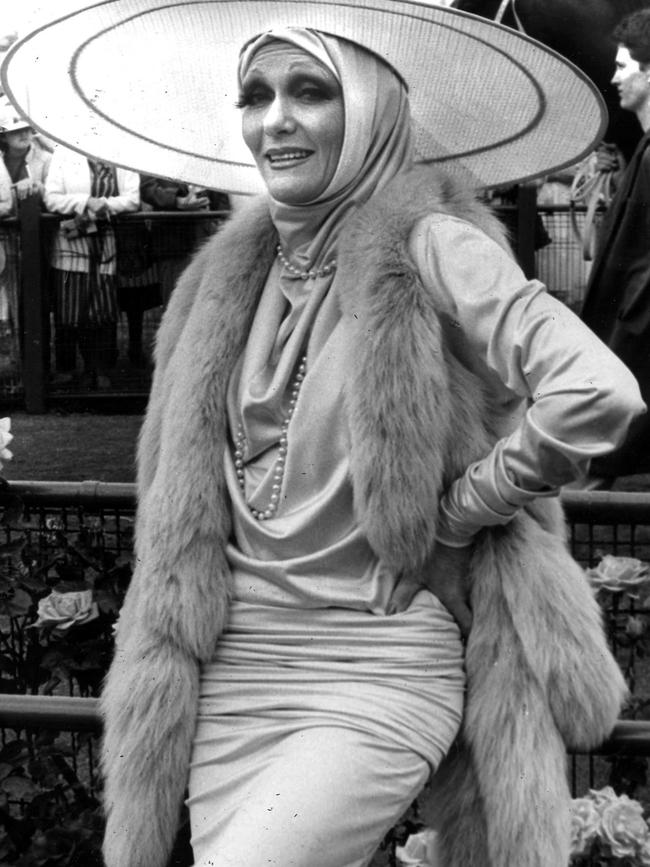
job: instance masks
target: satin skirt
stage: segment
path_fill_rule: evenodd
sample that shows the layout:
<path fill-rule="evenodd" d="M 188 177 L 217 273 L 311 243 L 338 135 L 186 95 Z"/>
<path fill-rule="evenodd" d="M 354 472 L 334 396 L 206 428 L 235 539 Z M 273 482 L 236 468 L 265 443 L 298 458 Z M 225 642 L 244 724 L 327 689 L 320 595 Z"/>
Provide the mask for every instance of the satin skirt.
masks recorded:
<path fill-rule="evenodd" d="M 406 611 L 389 616 L 338 608 L 312 609 L 264 606 L 235 602 L 215 659 L 202 672 L 198 722 L 191 765 L 188 802 L 196 867 L 269 867 L 362 867 L 368 863 L 384 835 L 405 811 L 447 751 L 459 729 L 465 686 L 462 645 L 456 623 L 429 591 L 420 592 Z"/>

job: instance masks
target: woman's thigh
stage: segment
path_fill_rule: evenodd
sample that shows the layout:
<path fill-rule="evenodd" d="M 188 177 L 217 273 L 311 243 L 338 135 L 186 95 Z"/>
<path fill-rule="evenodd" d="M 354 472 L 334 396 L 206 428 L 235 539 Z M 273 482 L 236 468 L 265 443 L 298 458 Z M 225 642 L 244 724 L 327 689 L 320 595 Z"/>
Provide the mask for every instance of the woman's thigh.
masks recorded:
<path fill-rule="evenodd" d="M 426 782 L 430 770 L 427 762 L 415 753 L 356 730 L 326 726 L 309 728 L 269 741 L 261 732 L 252 754 L 209 761 L 209 751 L 214 743 L 202 722 L 195 747 L 190 782 L 190 809 L 195 867 L 355 867 L 366 865 L 386 833 L 403 813 Z"/>

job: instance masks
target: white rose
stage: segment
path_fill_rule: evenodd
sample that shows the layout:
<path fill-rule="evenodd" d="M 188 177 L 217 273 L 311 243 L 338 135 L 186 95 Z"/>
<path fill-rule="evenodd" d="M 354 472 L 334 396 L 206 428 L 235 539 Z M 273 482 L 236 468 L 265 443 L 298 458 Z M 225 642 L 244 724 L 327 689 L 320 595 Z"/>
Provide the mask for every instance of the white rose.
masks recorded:
<path fill-rule="evenodd" d="M 616 801 L 618 797 L 614 789 L 610 785 L 598 790 L 589 789 L 589 796 L 594 803 L 599 812 L 608 804 Z"/>
<path fill-rule="evenodd" d="M 619 557 L 612 555 L 604 555 L 597 567 L 586 570 L 586 574 L 593 588 L 597 590 L 604 589 L 613 592 L 633 591 L 649 581 L 648 566 L 639 559 L 630 557 Z"/>
<path fill-rule="evenodd" d="M 644 841 L 639 850 L 638 856 L 642 867 L 650 867 L 650 837 Z"/>
<path fill-rule="evenodd" d="M 571 855 L 575 856 L 585 854 L 591 843 L 598 834 L 600 826 L 600 814 L 593 800 L 587 797 L 572 799 L 571 806 Z"/>
<path fill-rule="evenodd" d="M 397 846 L 395 852 L 400 867 L 440 867 L 440 861 L 438 856 L 437 837 L 437 832 L 432 829 L 425 829 L 415 834 L 411 834 L 403 847 Z"/>
<path fill-rule="evenodd" d="M 641 804 L 625 795 L 621 795 L 614 801 L 605 805 L 602 810 L 601 831 L 603 839 L 607 842 L 614 857 L 619 858 L 632 857 L 648 839 L 648 827 L 644 818 Z"/>
<path fill-rule="evenodd" d="M 7 447 L 13 439 L 13 435 L 10 433 L 11 421 L 9 417 L 0 418 L 0 470 L 2 467 L 2 460 L 10 460 L 13 456 L 12 452 Z"/>
<path fill-rule="evenodd" d="M 38 618 L 33 627 L 52 627 L 56 634 L 62 635 L 74 625 L 85 623 L 98 617 L 98 606 L 93 600 L 92 590 L 66 592 L 52 591 L 50 595 L 40 600 L 38 606 Z"/>

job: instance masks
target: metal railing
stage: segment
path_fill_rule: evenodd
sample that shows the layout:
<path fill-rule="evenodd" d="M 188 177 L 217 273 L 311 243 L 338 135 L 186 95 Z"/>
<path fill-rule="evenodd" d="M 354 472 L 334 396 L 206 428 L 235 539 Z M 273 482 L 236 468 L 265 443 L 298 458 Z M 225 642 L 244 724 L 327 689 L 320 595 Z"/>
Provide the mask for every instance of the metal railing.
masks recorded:
<path fill-rule="evenodd" d="M 575 558 L 585 566 L 592 566 L 604 549 L 611 553 L 650 559 L 650 493 L 612 492 L 565 492 L 562 498 L 568 525 L 570 545 Z M 136 503 L 136 486 L 132 484 L 105 483 L 93 481 L 75 482 L 15 481 L 0 490 L 0 507 L 18 497 L 27 512 L 40 512 L 44 521 L 46 513 L 62 510 L 103 515 L 110 512 L 119 529 L 119 519 L 129 517 L 131 525 Z M 98 732 L 100 727 L 96 699 L 59 696 L 5 696 L 0 697 L 0 726 L 44 727 Z M 629 720 L 620 722 L 610 738 L 598 751 L 604 754 L 620 750 L 650 755 L 650 722 Z"/>
<path fill-rule="evenodd" d="M 0 698 L 0 748 L 22 748 L 38 758 L 41 743 L 63 742 L 64 753 L 54 757 L 67 773 L 76 796 L 96 805 L 101 787 L 96 756 L 98 739 L 102 730 L 98 697 L 74 695 L 2 694 Z M 115 554 L 129 551 L 136 503 L 136 485 L 88 481 L 77 483 L 15 481 L 0 489 L 0 508 L 19 502 L 24 514 L 30 546 L 47 545 L 54 524 L 75 543 L 81 530 L 95 522 L 101 529 L 101 545 Z M 594 565 L 601 550 L 650 558 L 650 494 L 630 493 L 576 492 L 563 495 L 569 531 L 569 541 L 575 556 L 585 566 Z M 577 795 L 613 782 L 612 769 L 616 767 L 617 779 L 623 779 L 629 762 L 646 762 L 650 754 L 650 719 L 625 719 L 618 722 L 609 738 L 594 751 L 581 753 L 577 750 L 568 756 L 568 779 L 572 792 Z M 180 829 L 171 863 L 178 866 L 192 864 L 185 821 Z M 9 803 L 13 816 L 21 821 L 30 805 L 17 800 Z M 22 528 L 10 522 L 3 527 L 7 538 L 11 540 Z"/>
<path fill-rule="evenodd" d="M 0 402 L 11 403 L 22 402 L 28 412 L 43 413 L 53 399 L 68 404 L 76 399 L 92 396 L 94 400 L 122 402 L 137 400 L 137 407 L 143 404 L 149 389 L 149 371 L 134 372 L 114 382 L 109 393 L 84 392 L 83 387 L 70 389 L 66 386 L 53 386 L 49 377 L 52 348 L 50 313 L 51 308 L 48 251 L 51 237 L 62 216 L 42 212 L 39 201 L 33 196 L 19 203 L 18 216 L 0 220 L 0 242 L 11 249 L 17 270 L 20 335 L 14 335 L 14 353 L 20 361 L 6 388 L 0 383 Z M 534 187 L 521 186 L 518 191 L 516 205 L 501 206 L 498 210 L 508 221 L 512 228 L 515 251 L 525 273 L 529 276 L 536 274 L 535 229 L 537 211 Z M 133 227 L 134 232 L 144 224 L 173 228 L 177 223 L 180 228 L 225 218 L 226 212 L 161 212 L 147 211 L 121 215 L 115 219 L 115 229 L 123 231 Z M 156 329 L 161 308 L 145 311 L 145 321 L 150 313 L 156 315 L 150 324 L 151 329 Z"/>
<path fill-rule="evenodd" d="M 0 381 L 0 401 L 7 403 L 21 400 L 28 412 L 43 413 L 54 396 L 69 401 L 81 396 L 90 396 L 81 388 L 55 391 L 49 380 L 53 342 L 51 332 L 51 284 L 48 258 L 51 239 L 56 228 L 65 217 L 43 212 L 38 197 L 29 197 L 18 205 L 18 215 L 0 220 L 0 241 L 11 253 L 10 257 L 15 266 L 13 276 L 18 285 L 9 290 L 17 294 L 18 322 L 13 325 L 20 332 L 13 335 L 16 370 L 5 388 Z M 223 211 L 142 211 L 118 216 L 113 222 L 116 232 L 128 234 L 130 227 L 135 232 L 145 226 L 163 226 L 182 230 L 201 225 L 217 225 L 228 213 Z M 131 399 L 139 397 L 141 405 L 149 390 L 150 374 L 147 369 L 119 379 L 108 394 L 92 394 L 93 398 Z M 161 308 L 144 312 L 145 321 L 150 313 L 155 313 L 153 328 L 157 327 Z M 170 242 L 165 250 L 158 251 L 159 259 L 176 252 Z M 189 248 L 184 256 L 188 260 L 192 252 Z"/>

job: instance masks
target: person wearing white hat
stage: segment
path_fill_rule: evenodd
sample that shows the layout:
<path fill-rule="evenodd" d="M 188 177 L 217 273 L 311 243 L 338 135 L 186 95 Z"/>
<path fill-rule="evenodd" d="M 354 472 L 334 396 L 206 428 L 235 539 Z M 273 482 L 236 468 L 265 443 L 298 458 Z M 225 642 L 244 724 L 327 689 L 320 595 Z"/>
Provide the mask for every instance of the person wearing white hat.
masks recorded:
<path fill-rule="evenodd" d="M 0 149 L 2 153 L 5 167 L 10 177 L 14 193 L 14 201 L 25 199 L 28 195 L 42 195 L 52 153 L 40 145 L 34 138 L 34 132 L 29 121 L 18 115 L 14 107 L 6 100 L 0 105 Z"/>
<path fill-rule="evenodd" d="M 167 864 L 187 784 L 195 867 L 366 867 L 383 837 L 432 775 L 431 810 L 446 867 L 557 867 L 568 862 L 570 835 L 565 745 L 592 747 L 611 731 L 627 690 L 607 647 L 596 600 L 566 548 L 557 494 L 562 484 L 586 472 L 590 459 L 614 448 L 643 407 L 634 378 L 571 313 L 519 270 L 495 216 L 476 200 L 472 187 L 512 181 L 573 162 L 601 128 L 599 103 L 587 82 L 559 59 L 514 33 L 433 5 L 405 2 L 229 2 L 170 4 L 136 0 L 103 4 L 52 26 L 52 69 L 62 71 L 61 44 L 72 51 L 70 102 L 93 119 L 75 124 L 76 146 L 138 167 L 176 159 L 189 180 L 239 193 L 265 187 L 202 249 L 179 280 L 158 333 L 154 382 L 139 445 L 136 568 L 116 631 L 116 654 L 103 692 L 106 829 L 104 855 L 107 867 L 162 867 Z M 242 156 L 230 126 L 197 125 L 188 137 L 142 113 L 158 86 L 180 113 L 191 98 L 224 119 L 234 94 L 212 65 L 234 61 L 243 137 L 253 159 Z M 196 60 L 182 99 L 176 97 L 181 67 L 168 43 L 151 49 L 168 58 L 162 84 L 129 64 L 130 44 L 166 31 L 193 47 Z M 120 44 L 137 110 L 124 109 L 100 61 Z M 14 53 L 17 68 L 44 45 L 38 33 Z M 509 78 L 484 82 L 488 57 Z M 37 108 L 32 114 L 51 135 L 60 134 Z M 580 130 L 563 126 L 580 115 Z"/>

